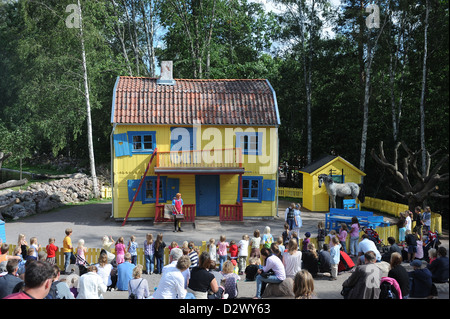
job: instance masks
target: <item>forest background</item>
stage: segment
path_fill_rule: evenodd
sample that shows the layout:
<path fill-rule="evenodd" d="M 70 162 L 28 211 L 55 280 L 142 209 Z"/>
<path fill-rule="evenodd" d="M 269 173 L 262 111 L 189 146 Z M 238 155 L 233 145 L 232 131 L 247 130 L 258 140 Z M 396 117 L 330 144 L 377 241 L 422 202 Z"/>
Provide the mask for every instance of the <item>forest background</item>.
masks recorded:
<path fill-rule="evenodd" d="M 280 114 L 280 163 L 287 161 L 291 167 L 300 168 L 327 154 L 339 155 L 365 172 L 366 195 L 398 202 L 408 203 L 389 169 L 379 164 L 371 154 L 373 148 L 378 155 L 381 141 L 388 161 L 407 157 L 417 171 L 411 178 L 419 178 L 435 168 L 440 172 L 433 189 L 427 192 L 426 203 L 448 216 L 449 76 L 449 0 L 399 0 L 373 1 L 351 0 L 196 0 L 0 0 L 0 152 L 10 155 L 7 163 L 26 162 L 42 154 L 62 155 L 76 160 L 95 174 L 95 167 L 110 162 L 111 107 L 113 86 L 118 75 L 158 77 L 158 64 L 163 60 L 173 60 L 175 78 L 203 78 L 208 79 L 261 78 L 268 79 L 276 92 Z M 301 187 L 301 179 L 295 175 L 285 186 Z M 409 168 L 400 162 L 399 171 L 405 173 Z"/>

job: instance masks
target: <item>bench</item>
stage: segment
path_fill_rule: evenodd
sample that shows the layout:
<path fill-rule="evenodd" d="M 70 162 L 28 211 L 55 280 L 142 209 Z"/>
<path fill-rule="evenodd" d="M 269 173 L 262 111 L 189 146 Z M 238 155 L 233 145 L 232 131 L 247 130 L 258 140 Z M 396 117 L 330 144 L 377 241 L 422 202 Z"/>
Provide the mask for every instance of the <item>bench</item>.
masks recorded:
<path fill-rule="evenodd" d="M 385 222 L 383 216 L 373 216 L 373 212 L 355 210 L 351 210 L 331 208 L 329 213 L 326 214 L 325 219 L 325 227 L 328 231 L 332 229 L 337 230 L 340 228 L 340 224 L 344 223 L 350 226 L 353 217 L 357 217 L 359 222 L 361 226 L 374 228 L 382 226 L 389 226 L 389 222 Z"/>
<path fill-rule="evenodd" d="M 344 209 L 350 210 L 354 209 L 359 210 L 360 208 L 360 204 L 357 204 L 355 199 L 344 199 L 343 201 Z"/>

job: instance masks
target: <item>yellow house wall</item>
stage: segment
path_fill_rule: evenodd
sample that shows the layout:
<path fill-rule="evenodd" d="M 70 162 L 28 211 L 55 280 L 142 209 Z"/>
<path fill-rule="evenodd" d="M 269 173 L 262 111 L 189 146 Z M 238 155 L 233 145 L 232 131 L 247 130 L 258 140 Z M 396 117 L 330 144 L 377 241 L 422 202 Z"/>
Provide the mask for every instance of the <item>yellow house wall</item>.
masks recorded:
<path fill-rule="evenodd" d="M 143 176 L 151 154 L 116 157 L 114 153 L 113 164 L 113 196 L 114 218 L 124 218 L 129 208 L 127 180 L 134 179 L 139 179 Z M 260 127 L 259 130 L 263 132 L 263 138 L 262 155 L 243 155 L 244 176 L 261 176 L 265 179 L 277 180 L 278 152 L 278 132 L 276 128 L 270 128 Z M 224 127 L 202 126 L 197 128 L 196 149 L 235 148 L 235 138 L 229 138 L 230 133 L 234 136 L 233 131 L 250 131 L 244 127 L 240 130 L 232 127 Z M 170 128 L 176 126 L 117 125 L 113 134 L 127 133 L 127 131 L 156 131 L 156 146 L 160 152 L 170 151 Z M 235 204 L 238 196 L 239 175 L 220 175 L 220 204 Z M 179 190 L 185 203 L 195 203 L 195 174 L 166 175 L 161 174 L 170 178 L 180 178 Z M 263 201 L 259 203 L 244 203 L 244 216 L 275 216 L 277 208 L 276 201 Z M 155 203 L 144 204 L 136 201 L 128 218 L 153 218 L 155 214 Z M 154 168 L 157 162 L 155 157 L 147 175 L 154 176 Z M 254 131 L 258 131 L 257 126 Z"/>

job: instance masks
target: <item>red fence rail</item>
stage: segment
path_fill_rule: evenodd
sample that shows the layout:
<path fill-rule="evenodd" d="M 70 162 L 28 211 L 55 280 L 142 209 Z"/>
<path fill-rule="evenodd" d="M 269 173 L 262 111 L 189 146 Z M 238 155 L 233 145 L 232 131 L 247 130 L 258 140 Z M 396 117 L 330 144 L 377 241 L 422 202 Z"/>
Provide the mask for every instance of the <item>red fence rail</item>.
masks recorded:
<path fill-rule="evenodd" d="M 219 217 L 220 221 L 242 221 L 243 219 L 242 207 L 240 204 L 230 205 L 225 205 L 221 204 L 220 206 L 219 204 Z"/>

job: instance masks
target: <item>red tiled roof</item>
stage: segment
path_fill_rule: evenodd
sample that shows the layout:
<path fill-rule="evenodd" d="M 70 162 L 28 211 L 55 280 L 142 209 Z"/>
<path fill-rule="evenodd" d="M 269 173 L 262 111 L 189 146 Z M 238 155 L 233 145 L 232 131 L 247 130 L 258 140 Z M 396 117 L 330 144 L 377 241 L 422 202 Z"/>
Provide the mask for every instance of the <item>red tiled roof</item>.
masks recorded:
<path fill-rule="evenodd" d="M 142 124 L 164 124 L 191 125 L 195 123 L 210 125 L 279 125 L 279 119 L 275 93 L 268 81 L 261 79 L 250 80 L 230 79 L 213 80 L 175 79 L 175 85 L 158 85 L 156 78 L 130 77 L 122 76 L 117 79 L 114 91 L 111 119 L 112 123 Z"/>

